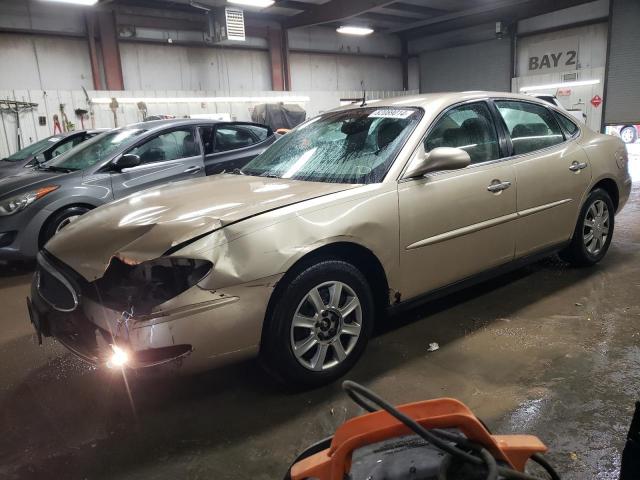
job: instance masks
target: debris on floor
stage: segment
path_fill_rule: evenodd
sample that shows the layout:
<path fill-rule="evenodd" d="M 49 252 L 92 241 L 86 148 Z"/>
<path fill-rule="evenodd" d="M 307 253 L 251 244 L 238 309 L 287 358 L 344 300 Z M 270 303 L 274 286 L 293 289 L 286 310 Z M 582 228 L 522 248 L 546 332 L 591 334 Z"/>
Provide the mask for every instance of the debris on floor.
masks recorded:
<path fill-rule="evenodd" d="M 438 343 L 434 342 L 433 342 L 431 343 L 430 343 L 427 349 L 428 352 L 432 352 L 437 350 L 440 348 Z"/>

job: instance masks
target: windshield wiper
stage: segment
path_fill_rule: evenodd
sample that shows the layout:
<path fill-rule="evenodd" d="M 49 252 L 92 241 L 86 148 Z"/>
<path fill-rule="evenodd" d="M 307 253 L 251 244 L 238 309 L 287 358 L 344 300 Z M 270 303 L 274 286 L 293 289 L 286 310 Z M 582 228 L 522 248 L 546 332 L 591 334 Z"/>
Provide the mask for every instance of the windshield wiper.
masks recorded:
<path fill-rule="evenodd" d="M 38 164 L 37 167 L 38 170 L 49 171 L 65 173 L 69 173 L 75 170 L 61 167 L 53 166 Z"/>

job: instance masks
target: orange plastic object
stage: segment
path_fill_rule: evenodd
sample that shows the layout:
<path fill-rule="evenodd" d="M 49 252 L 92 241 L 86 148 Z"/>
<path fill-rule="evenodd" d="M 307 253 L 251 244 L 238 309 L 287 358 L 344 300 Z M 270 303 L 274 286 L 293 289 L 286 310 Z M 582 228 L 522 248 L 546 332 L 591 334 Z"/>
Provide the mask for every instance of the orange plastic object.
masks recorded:
<path fill-rule="evenodd" d="M 523 471 L 525 463 L 533 454 L 546 452 L 547 448 L 537 437 L 529 435 L 491 435 L 466 405 L 454 399 L 442 398 L 403 405 L 396 408 L 426 428 L 457 428 L 469 439 L 484 446 L 498 459 L 503 460 L 519 471 Z M 354 418 L 344 423 L 336 432 L 329 448 L 304 459 L 295 464 L 291 470 L 291 480 L 303 480 L 307 478 L 317 478 L 321 480 L 342 480 L 351 467 L 351 453 L 362 446 L 413 433 L 409 428 L 384 411 L 379 411 Z"/>

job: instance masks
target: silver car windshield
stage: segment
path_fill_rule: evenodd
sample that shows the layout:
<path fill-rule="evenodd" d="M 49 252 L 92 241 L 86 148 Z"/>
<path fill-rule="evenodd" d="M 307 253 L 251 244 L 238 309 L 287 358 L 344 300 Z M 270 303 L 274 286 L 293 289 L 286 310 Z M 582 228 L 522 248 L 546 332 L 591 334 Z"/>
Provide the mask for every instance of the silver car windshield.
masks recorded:
<path fill-rule="evenodd" d="M 125 128 L 107 132 L 99 135 L 83 143 L 45 164 L 45 168 L 70 171 L 81 170 L 90 167 L 108 159 L 111 154 L 118 150 L 134 143 L 139 137 L 148 130 L 142 129 Z"/>
<path fill-rule="evenodd" d="M 422 116 L 422 109 L 381 107 L 379 108 L 362 108 L 326 114 L 315 118 L 303 124 L 277 141 L 263 153 L 247 164 L 240 172 L 245 175 L 260 176 L 335 183 L 376 183 L 382 181 L 391 164 Z"/>

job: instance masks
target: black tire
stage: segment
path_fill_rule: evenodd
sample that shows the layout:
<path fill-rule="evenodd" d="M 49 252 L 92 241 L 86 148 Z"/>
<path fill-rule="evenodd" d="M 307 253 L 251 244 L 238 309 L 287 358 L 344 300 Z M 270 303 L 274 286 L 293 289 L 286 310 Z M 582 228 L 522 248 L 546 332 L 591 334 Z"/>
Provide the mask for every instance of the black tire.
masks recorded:
<path fill-rule="evenodd" d="M 266 318 L 263 331 L 260 358 L 263 367 L 276 379 L 290 386 L 299 387 L 315 387 L 329 383 L 339 378 L 351 369 L 363 352 L 373 329 L 375 310 L 371 289 L 362 273 L 350 263 L 336 259 L 326 259 L 313 264 L 304 266 L 289 274 L 278 287 Z M 354 344 L 344 360 L 323 370 L 316 371 L 304 366 L 294 353 L 293 349 L 294 335 L 292 328 L 294 315 L 299 312 L 299 307 L 307 308 L 312 306 L 307 294 L 317 286 L 330 282 L 339 282 L 348 288 L 343 288 L 342 303 L 346 304 L 348 300 L 348 290 L 355 294 L 360 304 L 360 336 L 353 340 Z M 328 363 L 339 360 L 333 347 L 329 345 L 327 355 Z M 349 314 L 336 320 L 340 325 L 355 321 Z M 323 302 L 331 290 L 326 286 L 319 289 Z M 325 332 L 309 330 L 309 336 L 331 334 L 333 330 Z M 351 342 L 351 337 L 338 335 L 340 342 Z M 314 349 L 310 349 L 309 355 L 315 354 Z M 316 330 L 320 328 L 316 322 Z"/>
<path fill-rule="evenodd" d="M 612 201 L 608 193 L 602 189 L 596 189 L 590 192 L 580 212 L 576 227 L 571 242 L 565 249 L 560 252 L 560 257 L 564 260 L 576 266 L 588 266 L 593 265 L 601 260 L 606 254 L 610 245 L 613 236 L 615 223 L 615 209 Z M 600 201 L 606 205 L 608 215 L 608 230 L 603 245 L 596 251 L 592 252 L 586 247 L 585 238 L 592 232 L 592 228 L 585 224 L 589 212 L 591 208 L 596 206 Z"/>
<path fill-rule="evenodd" d="M 75 206 L 73 207 L 69 207 L 54 213 L 47 221 L 41 232 L 40 239 L 40 246 L 43 247 L 57 232 L 63 224 L 71 218 L 82 215 L 91 210 L 89 207 L 81 206 Z"/>
<path fill-rule="evenodd" d="M 636 142 L 638 138 L 638 134 L 636 128 L 633 126 L 626 126 L 620 130 L 620 136 L 623 141 L 628 144 L 634 143 Z M 625 140 L 625 133 L 628 133 L 629 135 L 628 139 Z"/>

